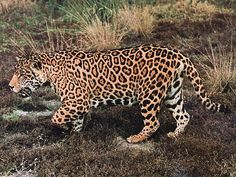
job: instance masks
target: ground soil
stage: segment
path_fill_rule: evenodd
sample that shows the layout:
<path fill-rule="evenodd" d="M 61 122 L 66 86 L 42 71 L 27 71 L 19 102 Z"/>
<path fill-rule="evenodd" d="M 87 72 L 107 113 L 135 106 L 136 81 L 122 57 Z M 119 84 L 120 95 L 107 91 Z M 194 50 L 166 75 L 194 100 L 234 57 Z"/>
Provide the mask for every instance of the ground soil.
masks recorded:
<path fill-rule="evenodd" d="M 106 108 L 100 108 L 92 112 L 83 131 L 79 134 L 75 133 L 70 133 L 51 125 L 50 117 L 40 117 L 34 118 L 24 117 L 17 121 L 7 120 L 0 120 L 0 174 L 19 174 L 20 171 L 26 171 L 40 177 L 45 176 L 141 176 L 180 177 L 223 176 L 221 177 L 236 176 L 236 166 L 235 162 L 236 158 L 236 118 L 236 97 L 233 93 L 217 94 L 212 99 L 228 105 L 233 110 L 231 114 L 212 113 L 204 109 L 193 94 L 193 90 L 187 86 L 185 94 L 186 98 L 185 107 L 192 117 L 185 133 L 176 140 L 168 139 L 166 134 L 175 129 L 175 121 L 164 107 L 160 115 L 161 126 L 155 134 L 147 141 L 152 143 L 154 150 L 150 151 L 120 148 L 115 141 L 119 136 L 125 138 L 132 134 L 138 133 L 142 126 L 142 118 L 138 106 L 134 106 L 129 108 L 119 106 Z M 144 39 L 135 35 L 125 39 L 124 44 L 125 46 L 143 43 L 157 43 L 179 47 L 188 55 L 199 54 L 199 51 L 204 51 L 206 40 L 200 41 L 200 38 L 215 37 L 223 43 L 227 43 L 229 34 L 232 29 L 226 19 L 230 17 L 232 25 L 236 26 L 236 18 L 219 15 L 209 21 L 199 22 L 194 22 L 186 21 L 180 24 L 172 22 L 164 22 L 156 24 L 156 29 L 151 39 Z M 0 57 L 1 65 L 5 65 L 2 78 L 0 81 L 0 102 L 1 114 L 11 110 L 17 101 L 16 95 L 13 95 L 8 88 L 8 82 L 13 72 L 14 56 L 11 52 L 1 52 Z M 176 36 L 191 38 L 191 45 L 196 47 L 183 46 L 177 39 Z M 44 110 L 45 106 L 39 109 Z M 232 43 L 236 43 L 235 38 Z"/>

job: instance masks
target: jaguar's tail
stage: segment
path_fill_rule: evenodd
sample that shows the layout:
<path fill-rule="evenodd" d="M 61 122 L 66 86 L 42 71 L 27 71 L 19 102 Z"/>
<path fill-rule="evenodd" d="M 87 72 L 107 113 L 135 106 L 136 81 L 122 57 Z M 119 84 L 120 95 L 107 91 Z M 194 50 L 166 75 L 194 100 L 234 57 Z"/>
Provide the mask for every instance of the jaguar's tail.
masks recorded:
<path fill-rule="evenodd" d="M 189 58 L 185 57 L 181 60 L 183 62 L 184 66 L 184 71 L 186 75 L 191 82 L 195 90 L 195 92 L 200 99 L 202 103 L 206 108 L 206 109 L 214 111 L 226 113 L 230 113 L 231 112 L 229 108 L 226 106 L 218 103 L 214 103 L 209 97 L 202 83 L 202 81 L 199 75 L 199 74 L 193 64 L 190 60 Z"/>

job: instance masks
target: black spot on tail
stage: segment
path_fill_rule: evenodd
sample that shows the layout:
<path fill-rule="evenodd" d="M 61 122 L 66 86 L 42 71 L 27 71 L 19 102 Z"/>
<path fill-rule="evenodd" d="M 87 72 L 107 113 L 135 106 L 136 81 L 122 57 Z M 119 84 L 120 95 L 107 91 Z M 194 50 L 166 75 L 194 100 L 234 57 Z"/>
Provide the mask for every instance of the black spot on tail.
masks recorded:
<path fill-rule="evenodd" d="M 230 108 L 224 105 L 220 105 L 219 113 L 220 112 L 222 112 L 226 114 L 231 113 L 231 110 L 229 109 Z"/>

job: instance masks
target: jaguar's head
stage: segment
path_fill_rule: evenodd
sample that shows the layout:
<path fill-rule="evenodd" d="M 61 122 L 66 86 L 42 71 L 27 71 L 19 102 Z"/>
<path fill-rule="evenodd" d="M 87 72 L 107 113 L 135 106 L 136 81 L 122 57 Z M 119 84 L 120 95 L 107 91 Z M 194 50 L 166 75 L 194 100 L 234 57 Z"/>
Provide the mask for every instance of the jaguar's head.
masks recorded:
<path fill-rule="evenodd" d="M 15 71 L 9 85 L 12 91 L 19 94 L 22 97 L 30 97 L 33 91 L 35 90 L 42 85 L 47 81 L 46 76 L 43 72 L 43 68 L 42 63 L 39 56 L 40 55 L 34 54 L 27 57 L 17 57 L 17 63 L 15 67 Z"/>

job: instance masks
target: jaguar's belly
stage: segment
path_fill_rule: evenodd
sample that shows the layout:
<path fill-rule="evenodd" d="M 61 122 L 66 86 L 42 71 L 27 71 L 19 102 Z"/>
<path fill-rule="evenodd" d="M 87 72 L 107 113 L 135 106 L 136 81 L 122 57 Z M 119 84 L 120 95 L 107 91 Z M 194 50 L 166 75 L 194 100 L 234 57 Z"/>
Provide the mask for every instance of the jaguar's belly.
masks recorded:
<path fill-rule="evenodd" d="M 107 105 L 109 106 L 118 105 L 131 106 L 137 103 L 137 99 L 134 95 L 133 97 L 129 97 L 117 98 L 111 99 L 107 99 L 95 98 L 90 100 L 91 104 L 90 104 L 92 108 L 97 108 L 98 106 Z"/>

